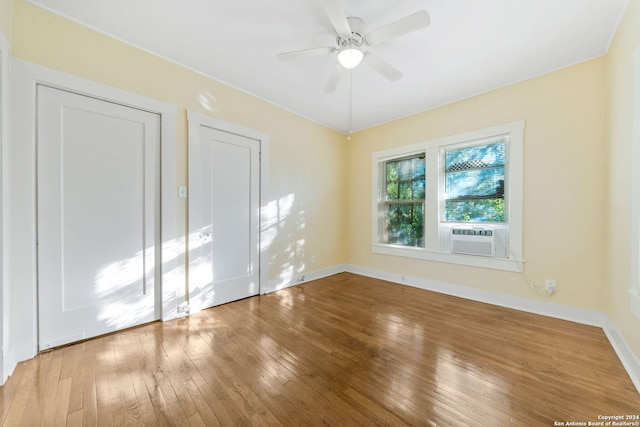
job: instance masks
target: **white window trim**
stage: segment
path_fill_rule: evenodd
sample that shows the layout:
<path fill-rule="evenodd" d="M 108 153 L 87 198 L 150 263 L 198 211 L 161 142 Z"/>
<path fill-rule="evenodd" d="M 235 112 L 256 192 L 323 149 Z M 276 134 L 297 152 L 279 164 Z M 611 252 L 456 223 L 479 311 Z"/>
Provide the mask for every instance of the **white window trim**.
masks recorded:
<path fill-rule="evenodd" d="M 631 205 L 631 282 L 631 286 L 629 290 L 630 298 L 630 308 L 636 317 L 640 319 L 640 192 L 640 172 L 637 167 L 631 167 L 631 192 L 632 196 Z M 634 164 L 640 161 L 640 49 L 640 44 L 638 44 L 634 51 L 633 66 L 633 83 L 634 87 L 633 91 L 632 138 L 632 145 L 631 160 Z"/>
<path fill-rule="evenodd" d="M 372 240 L 371 247 L 373 253 L 485 268 L 517 272 L 522 272 L 522 224 L 523 160 L 523 144 L 524 120 L 445 137 L 432 140 L 372 153 L 372 192 L 371 196 Z M 440 149 L 445 146 L 454 145 L 504 134 L 510 134 L 508 174 L 508 190 L 509 246 L 510 258 L 482 257 L 447 253 L 440 250 L 440 205 L 442 201 L 438 196 L 442 183 L 439 169 Z M 395 158 L 423 152 L 426 154 L 426 181 L 427 179 L 425 210 L 425 248 L 419 248 L 379 243 L 378 207 L 380 194 L 380 163 Z M 429 185 L 429 182 L 437 182 L 439 185 Z M 429 202 L 437 199 L 437 203 Z"/>

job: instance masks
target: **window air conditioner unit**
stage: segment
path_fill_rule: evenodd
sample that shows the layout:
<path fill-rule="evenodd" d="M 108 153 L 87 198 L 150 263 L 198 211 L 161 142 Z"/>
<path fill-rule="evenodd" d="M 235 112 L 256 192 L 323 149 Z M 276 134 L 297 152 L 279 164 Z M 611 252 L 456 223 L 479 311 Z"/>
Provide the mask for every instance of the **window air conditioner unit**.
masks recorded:
<path fill-rule="evenodd" d="M 494 230 L 489 227 L 467 226 L 456 226 L 451 229 L 450 241 L 451 245 L 451 253 L 490 257 L 494 257 Z"/>

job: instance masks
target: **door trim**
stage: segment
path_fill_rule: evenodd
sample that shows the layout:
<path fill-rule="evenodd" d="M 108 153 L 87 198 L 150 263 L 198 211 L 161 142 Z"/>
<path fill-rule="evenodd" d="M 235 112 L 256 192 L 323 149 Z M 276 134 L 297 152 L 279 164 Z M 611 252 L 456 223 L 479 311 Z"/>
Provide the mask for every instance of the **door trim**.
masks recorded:
<path fill-rule="evenodd" d="M 221 131 L 230 133 L 258 141 L 260 146 L 260 174 L 259 205 L 260 209 L 259 222 L 259 286 L 259 294 L 265 293 L 268 287 L 268 274 L 269 248 L 263 232 L 267 229 L 266 206 L 268 198 L 268 171 L 269 149 L 269 135 L 253 129 L 218 119 L 192 111 L 187 111 L 188 127 L 188 157 L 192 158 L 194 148 L 199 141 L 200 135 L 200 127 L 206 127 Z M 193 232 L 189 224 L 188 228 L 187 251 L 187 267 L 189 263 L 188 254 L 190 241 L 198 236 L 192 236 Z M 195 211 L 195 207 L 191 207 L 193 202 L 189 198 L 189 210 L 190 214 Z M 192 173 L 192 165 L 190 161 L 188 169 L 190 177 Z M 200 307 L 194 307 L 197 311 Z"/>
<path fill-rule="evenodd" d="M 6 152 L 9 141 L 9 55 L 10 48 L 9 44 L 1 30 L 0 32 L 0 187 L 1 191 L 0 200 L 0 312 L 0 350 L 0 385 L 3 385 L 8 375 L 7 372 L 12 371 L 15 365 L 7 367 L 4 361 L 8 359 L 4 353 L 7 348 L 5 341 L 6 337 L 5 329 L 8 323 L 6 319 L 8 306 L 7 308 L 5 293 L 9 282 L 5 279 L 8 265 L 5 261 L 6 251 L 5 252 L 6 243 L 5 239 L 6 233 L 5 228 L 7 216 L 4 211 L 8 205 L 5 201 L 8 189 L 6 183 L 5 175 L 8 171 L 7 166 L 7 157 Z"/>
<path fill-rule="evenodd" d="M 10 272 L 11 296 L 9 319 L 10 344 L 15 347 L 15 361 L 27 360 L 37 354 L 37 324 L 36 170 L 36 85 L 44 85 L 122 105 L 143 110 L 160 115 L 161 161 L 161 174 L 160 178 L 161 194 L 160 210 L 161 216 L 161 264 L 160 268 L 162 296 L 161 319 L 168 320 L 177 317 L 177 308 L 184 300 L 185 293 L 184 278 L 184 235 L 179 234 L 176 226 L 177 212 L 177 162 L 176 129 L 177 107 L 169 104 L 22 60 L 13 58 L 11 63 L 12 85 L 12 135 L 10 146 L 10 169 L 8 173 L 11 187 L 10 200 L 9 255 L 11 266 Z"/>

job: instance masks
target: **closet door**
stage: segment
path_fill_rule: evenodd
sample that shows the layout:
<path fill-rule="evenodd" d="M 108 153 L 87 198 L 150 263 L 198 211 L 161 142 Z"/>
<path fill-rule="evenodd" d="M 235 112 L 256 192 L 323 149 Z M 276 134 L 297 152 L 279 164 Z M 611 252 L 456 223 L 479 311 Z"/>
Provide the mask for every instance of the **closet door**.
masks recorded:
<path fill-rule="evenodd" d="M 260 142 L 254 139 L 200 125 L 196 135 L 190 135 L 189 178 L 190 187 L 189 204 L 190 219 L 189 272 L 190 303 L 193 309 L 197 310 L 259 294 L 259 272 Z"/>
<path fill-rule="evenodd" d="M 37 135 L 37 198 L 39 351 L 45 349 L 159 319 L 156 250 L 159 233 L 159 115 L 49 87 L 38 86 Z"/>

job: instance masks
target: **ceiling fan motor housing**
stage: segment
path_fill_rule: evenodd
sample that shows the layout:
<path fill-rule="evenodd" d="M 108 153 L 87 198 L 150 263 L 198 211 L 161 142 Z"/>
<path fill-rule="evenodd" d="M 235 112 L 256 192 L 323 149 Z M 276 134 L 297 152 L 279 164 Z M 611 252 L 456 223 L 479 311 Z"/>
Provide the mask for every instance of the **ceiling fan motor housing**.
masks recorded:
<path fill-rule="evenodd" d="M 364 37 L 366 25 L 362 19 L 354 17 L 350 17 L 346 19 L 348 20 L 351 31 L 351 33 L 347 35 L 339 35 L 337 38 L 337 43 L 340 48 L 360 48 L 365 41 L 365 37 Z"/>

